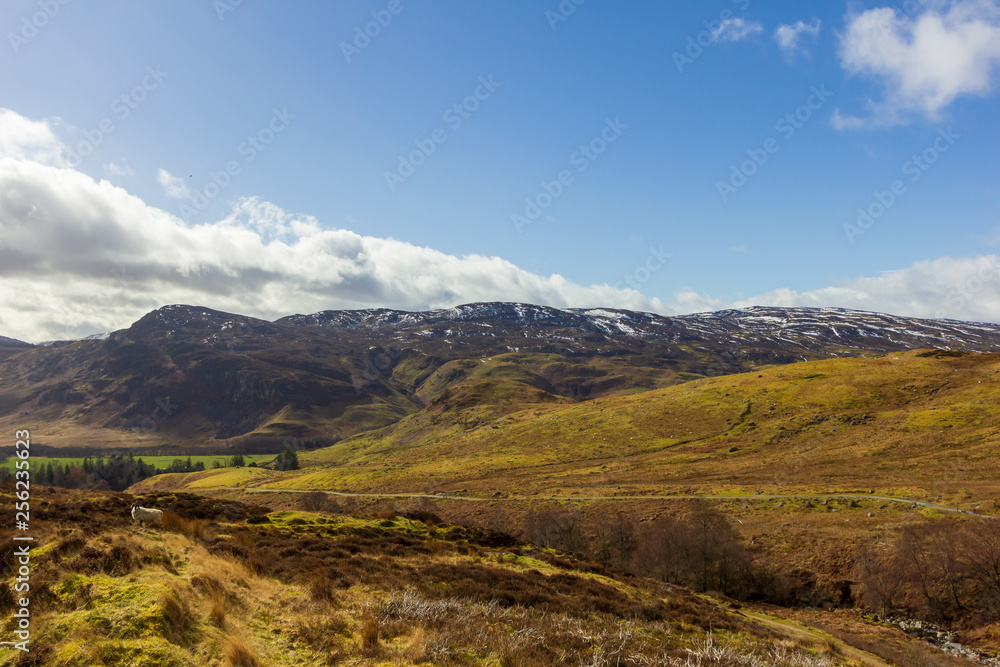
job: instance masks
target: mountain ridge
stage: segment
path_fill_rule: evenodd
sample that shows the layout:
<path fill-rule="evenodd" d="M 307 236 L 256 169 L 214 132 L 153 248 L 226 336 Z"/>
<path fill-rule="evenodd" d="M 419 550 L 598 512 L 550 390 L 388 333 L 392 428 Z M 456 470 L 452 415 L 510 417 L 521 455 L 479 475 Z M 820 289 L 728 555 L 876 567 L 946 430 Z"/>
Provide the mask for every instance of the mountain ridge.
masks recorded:
<path fill-rule="evenodd" d="M 848 356 L 870 356 L 921 348 L 978 352 L 1000 350 L 1000 325 L 910 318 L 852 310 L 759 307 L 671 317 L 616 309 L 565 309 L 493 301 L 422 312 L 381 309 L 326 311 L 270 321 L 196 306 L 172 305 L 151 311 L 128 328 L 87 339 L 40 346 L 0 345 L 0 427 L 30 425 L 54 444 L 71 441 L 102 442 L 114 447 L 182 443 L 221 447 L 256 446 L 270 451 L 287 441 L 336 441 L 369 429 L 380 428 L 418 411 L 458 383 L 491 379 L 516 382 L 572 401 L 646 391 L 694 379 L 746 372 L 764 366 Z M 163 403 L 181 406 L 165 418 L 156 410 Z"/>

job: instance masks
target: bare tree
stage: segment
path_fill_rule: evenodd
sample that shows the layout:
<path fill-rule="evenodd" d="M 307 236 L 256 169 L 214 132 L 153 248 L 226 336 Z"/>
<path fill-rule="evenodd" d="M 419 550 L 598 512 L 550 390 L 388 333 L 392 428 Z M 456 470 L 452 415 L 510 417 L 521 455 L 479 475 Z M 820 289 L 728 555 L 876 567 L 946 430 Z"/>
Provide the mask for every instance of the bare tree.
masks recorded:
<path fill-rule="evenodd" d="M 524 537 L 528 541 L 549 548 L 554 548 L 569 552 L 582 552 L 586 544 L 586 540 L 580 529 L 578 520 L 580 515 L 578 511 L 545 510 L 537 512 L 530 512 L 525 519 Z"/>
<path fill-rule="evenodd" d="M 873 544 L 860 551 L 855 560 L 855 577 L 860 584 L 858 597 L 861 604 L 876 612 L 879 616 L 884 618 L 890 615 L 899 605 L 904 579 L 904 568 L 892 545 Z"/>

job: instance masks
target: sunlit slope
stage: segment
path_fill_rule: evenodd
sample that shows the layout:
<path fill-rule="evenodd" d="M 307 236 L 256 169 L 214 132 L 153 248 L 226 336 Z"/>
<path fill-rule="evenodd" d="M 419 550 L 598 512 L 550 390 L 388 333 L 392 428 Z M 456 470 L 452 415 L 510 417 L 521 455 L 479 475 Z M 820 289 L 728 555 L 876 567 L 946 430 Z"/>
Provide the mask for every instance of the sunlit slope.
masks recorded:
<path fill-rule="evenodd" d="M 1000 355 L 911 352 L 874 359 L 840 359 L 793 364 L 751 373 L 700 380 L 654 391 L 575 404 L 515 382 L 462 384 L 422 411 L 392 425 L 301 456 L 304 469 L 290 474 L 268 473 L 228 484 L 355 491 L 448 491 L 599 495 L 662 493 L 781 492 L 859 489 L 954 498 L 968 494 L 983 498 L 1000 485 L 1000 406 L 998 402 Z M 207 472 L 198 481 L 199 487 L 213 486 L 213 475 Z"/>

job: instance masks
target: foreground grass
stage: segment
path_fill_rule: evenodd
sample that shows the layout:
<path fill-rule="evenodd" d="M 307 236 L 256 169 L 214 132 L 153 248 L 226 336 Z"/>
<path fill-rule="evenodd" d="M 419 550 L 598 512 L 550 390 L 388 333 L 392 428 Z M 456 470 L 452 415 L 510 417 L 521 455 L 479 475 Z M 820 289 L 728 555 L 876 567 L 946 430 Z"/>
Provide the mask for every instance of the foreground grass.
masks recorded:
<path fill-rule="evenodd" d="M 0 665 L 482 665 L 799 665 L 806 667 L 861 663 L 840 656 L 835 645 L 788 638 L 714 601 L 674 587 L 620 575 L 548 552 L 519 546 L 500 534 L 391 515 L 350 516 L 294 511 L 267 512 L 237 503 L 181 495 L 139 499 L 147 504 L 176 509 L 162 528 L 136 529 L 123 519 L 133 498 L 124 494 L 42 493 L 33 529 L 40 543 L 32 563 L 33 652 L 27 656 L 10 650 L 0 655 Z M 9 614 L 1 630 L 8 636 L 13 628 Z"/>

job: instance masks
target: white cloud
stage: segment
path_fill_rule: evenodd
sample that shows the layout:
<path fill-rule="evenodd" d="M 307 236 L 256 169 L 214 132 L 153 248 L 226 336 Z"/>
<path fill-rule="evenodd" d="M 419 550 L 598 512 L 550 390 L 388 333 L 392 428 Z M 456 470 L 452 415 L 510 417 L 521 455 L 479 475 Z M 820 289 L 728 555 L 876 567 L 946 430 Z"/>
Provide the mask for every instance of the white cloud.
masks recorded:
<path fill-rule="evenodd" d="M 0 157 L 8 157 L 20 160 L 29 160 L 45 164 L 60 166 L 66 166 L 66 156 L 65 147 L 58 141 L 50 123 L 43 121 L 34 121 L 24 117 L 11 110 L 0 108 Z M 55 124 L 62 122 L 56 119 Z"/>
<path fill-rule="evenodd" d="M 158 172 L 157 177 L 157 181 L 163 188 L 168 197 L 176 199 L 188 199 L 192 197 L 192 193 L 182 178 L 174 176 L 164 169 L 160 168 Z"/>
<path fill-rule="evenodd" d="M 0 247 L 0 334 L 31 341 L 74 337 L 126 327 L 150 310 L 170 303 L 187 303 L 270 319 L 289 314 L 339 308 L 390 307 L 409 309 L 443 308 L 474 301 L 511 300 L 565 307 L 607 306 L 668 313 L 669 307 L 634 290 L 619 290 L 607 284 L 583 286 L 556 274 L 547 276 L 530 273 L 498 257 L 478 255 L 455 256 L 397 240 L 364 236 L 342 229 L 327 229 L 311 216 L 293 214 L 253 197 L 236 202 L 229 216 L 215 222 L 191 225 L 104 180 L 98 182 L 82 172 L 34 161 L 17 152 L 0 159 Z M 167 188 L 182 190 L 174 177 L 161 170 L 159 181 Z M 49 148 L 58 151 L 59 143 L 52 135 Z"/>
<path fill-rule="evenodd" d="M 126 177 L 131 177 L 135 175 L 133 171 L 128 165 L 118 165 L 112 162 L 104 166 L 104 171 L 106 176 L 111 177 L 117 176 Z"/>
<path fill-rule="evenodd" d="M 753 34 L 761 32 L 764 28 L 761 24 L 739 18 L 729 18 L 722 21 L 719 26 L 712 31 L 712 38 L 717 42 L 732 42 L 739 41 Z"/>
<path fill-rule="evenodd" d="M 62 147 L 53 135 L 45 141 L 0 144 L 0 202 L 0 335 L 32 341 L 77 337 L 126 327 L 154 308 L 173 303 L 192 304 L 269 319 L 289 314 L 341 308 L 390 307 L 415 310 L 449 307 L 473 301 L 518 301 L 561 307 L 614 307 L 673 315 L 749 305 L 840 306 L 915 316 L 1000 321 L 1000 256 L 965 259 L 940 258 L 874 278 L 859 278 L 841 286 L 803 292 L 783 288 L 731 304 L 692 289 L 680 290 L 668 302 L 605 284 L 584 286 L 557 274 L 546 276 L 530 273 L 499 257 L 468 255 L 460 257 L 393 239 L 364 236 L 342 229 L 327 229 L 313 216 L 294 214 L 255 198 L 240 199 L 223 220 L 193 226 L 108 182 L 57 164 Z M 0 137 L 13 135 L 1 123 L 5 118 L 25 128 L 32 122 L 0 110 Z"/>
<path fill-rule="evenodd" d="M 801 292 L 784 288 L 737 302 L 734 307 L 745 307 L 751 305 L 768 305 L 792 307 L 840 307 L 927 318 L 945 318 L 977 321 L 1000 322 L 1000 257 L 993 254 L 970 258 L 953 258 L 947 257 L 917 262 L 905 269 L 883 273 L 876 277 L 867 277 L 851 280 L 842 285 Z"/>
<path fill-rule="evenodd" d="M 936 120 L 940 112 L 961 96 L 987 94 L 992 90 L 1000 57 L 1000 0 L 937 0 L 915 17 L 889 7 L 872 9 L 850 17 L 841 42 L 841 66 L 850 73 L 871 77 L 884 88 L 884 100 L 868 102 L 865 117 L 834 113 L 834 124 L 839 130 L 891 126 L 905 123 L 915 113 Z"/>
<path fill-rule="evenodd" d="M 775 38 L 782 50 L 787 56 L 791 57 L 798 51 L 806 51 L 800 44 L 801 37 L 805 35 L 814 39 L 818 38 L 820 32 L 821 22 L 819 18 L 814 18 L 810 24 L 806 24 L 800 20 L 793 24 L 789 25 L 780 25 L 775 32 Z"/>

